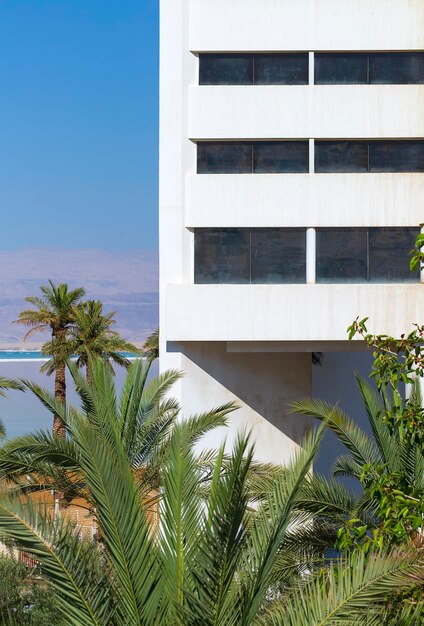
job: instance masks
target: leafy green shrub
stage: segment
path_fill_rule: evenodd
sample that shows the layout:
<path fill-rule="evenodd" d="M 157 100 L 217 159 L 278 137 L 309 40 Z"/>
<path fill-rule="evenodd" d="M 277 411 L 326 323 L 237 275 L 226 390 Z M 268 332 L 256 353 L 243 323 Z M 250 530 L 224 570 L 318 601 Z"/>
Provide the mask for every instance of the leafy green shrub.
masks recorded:
<path fill-rule="evenodd" d="M 0 555 L 0 626 L 64 626 L 65 622 L 58 617 L 57 598 L 40 577 L 38 572 L 27 567 L 11 556 Z"/>

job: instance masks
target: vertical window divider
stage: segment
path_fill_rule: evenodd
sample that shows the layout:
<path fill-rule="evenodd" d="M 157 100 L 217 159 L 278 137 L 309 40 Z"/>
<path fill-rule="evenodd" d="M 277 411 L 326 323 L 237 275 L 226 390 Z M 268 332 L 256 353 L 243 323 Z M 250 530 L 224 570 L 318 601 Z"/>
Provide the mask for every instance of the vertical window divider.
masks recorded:
<path fill-rule="evenodd" d="M 370 173 L 370 142 L 367 142 L 367 172 Z"/>
<path fill-rule="evenodd" d="M 367 283 L 369 283 L 370 279 L 370 243 L 369 232 L 369 228 L 367 228 L 366 231 L 367 237 L 366 235 L 367 254 L 366 273 Z"/>
<path fill-rule="evenodd" d="M 254 142 L 252 142 L 251 145 L 251 172 L 253 175 L 254 171 Z"/>
<path fill-rule="evenodd" d="M 314 51 L 309 51 L 308 56 L 309 65 L 308 72 L 309 76 L 308 77 L 308 83 L 311 87 L 312 84 L 313 86 L 315 81 L 314 76 Z"/>
<path fill-rule="evenodd" d="M 370 82 L 370 54 L 367 54 L 367 83 L 369 86 Z"/>
<path fill-rule="evenodd" d="M 249 229 L 249 284 L 252 284 L 252 236 L 251 238 L 252 229 Z"/>
<path fill-rule="evenodd" d="M 255 85 L 255 55 L 252 55 L 252 85 Z"/>
<path fill-rule="evenodd" d="M 306 284 L 316 284 L 316 228 L 307 228 L 306 233 Z"/>
<path fill-rule="evenodd" d="M 189 269 L 190 283 L 195 285 L 195 232 L 193 228 L 188 228 L 189 235 L 190 239 L 190 255 L 189 262 L 190 266 Z"/>
<path fill-rule="evenodd" d="M 315 173 L 315 140 L 310 138 L 309 141 L 309 172 L 310 174 Z"/>

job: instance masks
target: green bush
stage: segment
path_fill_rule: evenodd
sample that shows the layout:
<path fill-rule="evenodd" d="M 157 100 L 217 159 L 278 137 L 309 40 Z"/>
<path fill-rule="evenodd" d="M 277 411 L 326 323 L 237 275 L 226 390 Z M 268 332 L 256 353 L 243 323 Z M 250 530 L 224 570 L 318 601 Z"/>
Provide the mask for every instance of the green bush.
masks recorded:
<path fill-rule="evenodd" d="M 65 622 L 58 616 L 57 598 L 40 577 L 37 571 L 29 568 L 10 556 L 0 555 L 0 626 L 64 626 Z"/>

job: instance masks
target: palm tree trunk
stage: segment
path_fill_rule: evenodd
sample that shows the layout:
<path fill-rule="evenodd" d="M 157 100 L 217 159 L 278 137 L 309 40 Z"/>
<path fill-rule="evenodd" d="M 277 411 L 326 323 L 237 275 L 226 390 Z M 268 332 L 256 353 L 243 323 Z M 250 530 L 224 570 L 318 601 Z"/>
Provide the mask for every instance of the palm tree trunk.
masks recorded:
<path fill-rule="evenodd" d="M 88 385 L 90 385 L 92 381 L 92 375 L 89 363 L 88 364 L 88 360 L 86 363 L 86 381 Z"/>
<path fill-rule="evenodd" d="M 55 373 L 55 396 L 56 400 L 66 405 L 66 368 L 65 363 L 62 363 L 57 366 Z M 53 434 L 59 437 L 65 437 L 66 433 L 65 425 L 63 421 L 59 415 L 55 414 L 53 422 Z"/>

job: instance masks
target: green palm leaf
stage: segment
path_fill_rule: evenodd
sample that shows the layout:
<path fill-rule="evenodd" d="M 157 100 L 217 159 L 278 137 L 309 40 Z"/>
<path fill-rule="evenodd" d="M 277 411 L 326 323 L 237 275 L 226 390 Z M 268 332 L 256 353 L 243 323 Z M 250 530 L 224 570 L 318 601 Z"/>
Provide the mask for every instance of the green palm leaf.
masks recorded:
<path fill-rule="evenodd" d="M 337 405 L 332 405 L 324 401 L 307 398 L 303 400 L 294 402 L 291 405 L 292 412 L 317 418 L 325 423 L 338 437 L 342 443 L 346 446 L 356 463 L 361 466 L 368 464 L 376 464 L 380 462 L 381 458 L 377 446 L 346 414 L 341 411 Z"/>
<path fill-rule="evenodd" d="M 0 525 L 1 531 L 40 562 L 43 574 L 61 597 L 61 610 L 71 624 L 78 626 L 85 625 L 102 626 L 110 623 L 114 612 L 112 591 L 106 579 L 104 571 L 100 565 L 98 552 L 87 542 L 81 542 L 71 526 L 65 524 L 58 518 L 54 521 L 49 517 L 41 515 L 27 503 L 25 507 L 10 498 L 2 498 L 0 502 Z"/>
<path fill-rule="evenodd" d="M 252 527 L 250 545 L 244 560 L 242 590 L 242 607 L 240 624 L 247 626 L 253 622 L 265 599 L 272 576 L 272 570 L 278 554 L 279 549 L 288 528 L 293 519 L 293 508 L 303 482 L 311 468 L 311 465 L 323 435 L 322 428 L 312 434 L 304 441 L 301 449 L 296 456 L 290 471 L 281 479 L 277 479 L 273 490 L 259 509 L 257 518 Z"/>
<path fill-rule="evenodd" d="M 220 450 L 216 459 L 206 510 L 202 536 L 199 548 L 199 556 L 192 574 L 196 584 L 195 590 L 188 599 L 189 612 L 185 617 L 185 623 L 189 624 L 202 623 L 211 625 L 232 626 L 238 623 L 240 615 L 240 600 L 238 592 L 237 578 L 247 541 L 247 528 L 246 519 L 248 507 L 248 475 L 252 462 L 253 450 L 247 437 L 237 437 L 228 465 L 224 460 L 224 446 Z"/>
<path fill-rule="evenodd" d="M 422 564 L 417 564 L 416 555 L 408 554 L 401 556 L 397 554 L 388 555 L 376 554 L 367 557 L 360 551 L 340 565 L 332 564 L 324 576 L 313 580 L 286 603 L 273 606 L 261 623 L 268 626 L 312 626 L 365 625 L 376 626 L 382 624 L 382 615 L 386 599 L 389 594 L 417 581 L 423 581 L 424 571 Z"/>
<path fill-rule="evenodd" d="M 399 458 L 396 439 L 394 435 L 390 431 L 387 425 L 382 418 L 384 407 L 383 403 L 377 394 L 366 381 L 357 374 L 355 374 L 358 386 L 368 417 L 376 445 L 378 447 L 382 463 L 387 464 L 391 471 L 397 471 L 399 468 Z"/>

